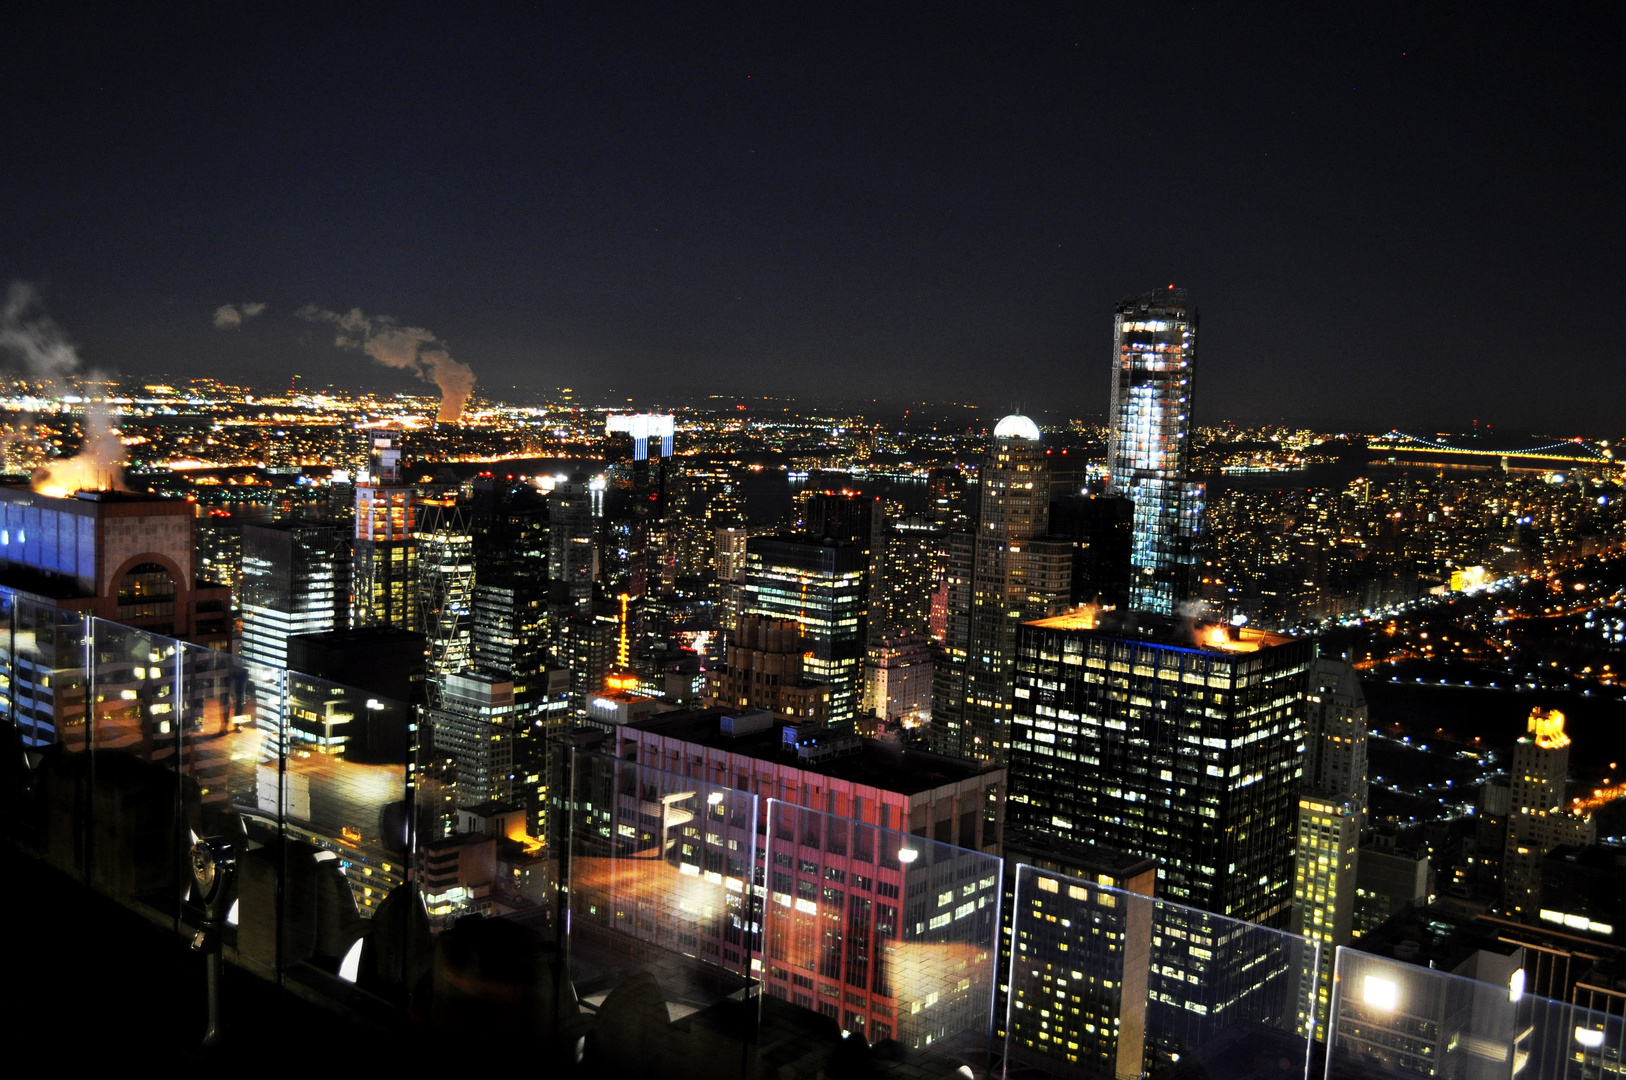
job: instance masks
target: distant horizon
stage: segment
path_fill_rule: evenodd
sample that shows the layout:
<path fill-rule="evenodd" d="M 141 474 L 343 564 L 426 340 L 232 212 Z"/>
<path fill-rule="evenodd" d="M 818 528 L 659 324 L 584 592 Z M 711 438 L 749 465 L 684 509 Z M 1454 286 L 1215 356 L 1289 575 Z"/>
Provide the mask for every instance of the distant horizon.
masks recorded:
<path fill-rule="evenodd" d="M 963 412 L 969 431 L 974 423 L 990 430 L 999 417 L 1021 410 L 1045 428 L 1060 429 L 1075 421 L 1105 425 L 1105 410 L 1061 407 L 1046 409 L 961 401 L 912 401 L 899 399 L 697 392 L 670 396 L 636 395 L 629 400 L 613 387 L 595 393 L 575 388 L 532 386 L 487 387 L 477 384 L 472 399 L 522 407 L 545 403 L 560 406 L 559 393 L 570 388 L 576 406 L 596 410 L 651 411 L 663 408 L 702 409 L 742 403 L 766 411 L 781 409 L 809 414 L 823 410 L 847 416 L 875 413 L 879 422 L 900 421 L 904 411 L 929 413 L 946 419 L 956 410 Z M 1243 428 L 1282 427 L 1331 435 L 1381 435 L 1392 430 L 1415 434 L 1463 436 L 1478 433 L 1508 437 L 1521 436 L 1616 442 L 1626 430 L 1557 430 L 1532 422 L 1497 422 L 1479 418 L 1415 417 L 1394 422 L 1354 423 L 1336 418 L 1259 413 L 1247 416 L 1207 417 L 1199 401 L 1196 422 L 1198 429 L 1231 425 Z M 306 380 L 300 391 L 418 397 L 429 403 L 438 399 L 434 388 L 404 377 L 392 381 L 385 372 L 369 372 L 379 376 L 376 381 L 359 379 L 348 382 Z M 99 376 L 126 385 L 178 385 L 192 379 L 206 379 L 244 388 L 261 397 L 288 393 L 286 384 L 171 371 L 134 374 L 115 372 Z"/>

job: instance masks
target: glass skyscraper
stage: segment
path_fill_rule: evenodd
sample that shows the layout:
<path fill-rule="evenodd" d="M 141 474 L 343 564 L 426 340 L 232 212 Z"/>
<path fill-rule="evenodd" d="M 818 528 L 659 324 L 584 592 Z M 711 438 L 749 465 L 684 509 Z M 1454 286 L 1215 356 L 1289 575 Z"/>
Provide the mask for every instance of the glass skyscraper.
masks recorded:
<path fill-rule="evenodd" d="M 748 542 L 742 605 L 743 613 L 797 622 L 806 641 L 803 677 L 830 686 L 829 724 L 850 729 L 856 719 L 866 635 L 866 574 L 869 560 L 867 550 L 850 542 L 791 536 L 753 538 Z"/>
<path fill-rule="evenodd" d="M 1116 311 L 1108 457 L 1111 492 L 1133 501 L 1130 609 L 1175 615 L 1194 592 L 1196 573 L 1195 541 L 1202 523 L 1203 487 L 1188 480 L 1192 380 L 1197 340 L 1197 317 L 1185 291 L 1171 287 L 1120 302 Z"/>

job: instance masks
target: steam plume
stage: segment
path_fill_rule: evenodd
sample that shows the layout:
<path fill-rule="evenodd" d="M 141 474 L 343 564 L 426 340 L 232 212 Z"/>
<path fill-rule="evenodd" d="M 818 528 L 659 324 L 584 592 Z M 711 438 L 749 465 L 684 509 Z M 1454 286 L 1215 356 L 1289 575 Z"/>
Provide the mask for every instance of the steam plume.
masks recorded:
<path fill-rule="evenodd" d="M 297 313 L 301 319 L 331 323 L 339 329 L 334 343 L 340 347 L 360 350 L 385 366 L 411 372 L 424 381 L 432 383 L 441 390 L 442 398 L 437 420 L 441 422 L 456 422 L 477 381 L 471 368 L 451 357 L 444 344 L 431 332 L 423 328 L 401 326 L 390 316 L 366 316 L 356 307 L 343 315 L 308 304 Z"/>
<path fill-rule="evenodd" d="M 249 302 L 238 304 L 225 304 L 216 309 L 213 320 L 214 326 L 219 329 L 235 329 L 241 326 L 244 321 L 261 313 L 269 306 L 263 302 Z"/>
<path fill-rule="evenodd" d="M 26 282 L 13 281 L 8 288 L 5 304 L 0 309 L 0 352 L 20 358 L 30 377 L 55 384 L 79 373 L 81 364 L 76 350 L 45 310 L 36 290 Z M 33 486 L 37 491 L 60 496 L 82 489 L 122 488 L 125 449 L 105 403 L 87 398 L 83 427 L 84 439 L 78 456 L 60 460 L 34 471 Z M 100 381 L 93 372 L 89 382 Z"/>
<path fill-rule="evenodd" d="M 9 284 L 4 308 L 0 308 L 0 350 L 19 356 L 28 375 L 33 379 L 56 381 L 78 372 L 79 364 L 77 353 L 58 326 L 45 312 L 37 291 L 28 282 L 14 281 Z"/>

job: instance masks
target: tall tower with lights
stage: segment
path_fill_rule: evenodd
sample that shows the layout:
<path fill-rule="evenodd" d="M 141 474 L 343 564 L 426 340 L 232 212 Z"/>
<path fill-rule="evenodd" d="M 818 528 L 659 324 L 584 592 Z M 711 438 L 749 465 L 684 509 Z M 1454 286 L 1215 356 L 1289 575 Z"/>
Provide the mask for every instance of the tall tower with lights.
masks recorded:
<path fill-rule="evenodd" d="M 1533 708 L 1527 723 L 1528 733 L 1514 745 L 1506 847 L 1503 859 L 1503 908 L 1510 916 L 1533 922 L 1540 902 L 1540 868 L 1543 857 L 1559 845 L 1592 843 L 1596 826 L 1590 817 L 1571 813 L 1566 801 L 1570 740 L 1565 731 L 1565 716 L 1561 711 Z"/>
<path fill-rule="evenodd" d="M 1108 462 L 1110 491 L 1133 502 L 1130 609 L 1172 615 L 1195 593 L 1196 563 L 1195 542 L 1202 523 L 1203 487 L 1188 480 L 1192 381 L 1197 343 L 1197 315 L 1185 291 L 1172 286 L 1120 302 L 1115 314 Z"/>

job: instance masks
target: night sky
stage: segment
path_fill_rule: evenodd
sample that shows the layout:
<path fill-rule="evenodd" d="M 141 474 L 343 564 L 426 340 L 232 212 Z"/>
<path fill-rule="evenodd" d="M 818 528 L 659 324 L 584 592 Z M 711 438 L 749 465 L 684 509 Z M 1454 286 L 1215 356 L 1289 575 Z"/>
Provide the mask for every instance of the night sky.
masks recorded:
<path fill-rule="evenodd" d="M 1253 5 L 891 5 L 758 5 L 602 10 L 599 5 L 257 5 L 249 9 L 43 5 L 6 17 L 0 47 L 0 278 L 32 281 L 89 365 L 130 374 L 209 375 L 273 386 L 294 373 L 349 386 L 410 386 L 410 381 L 334 344 L 330 324 L 294 316 L 303 306 L 387 316 L 430 331 L 497 396 L 568 386 L 650 402 L 721 393 L 974 402 L 1084 415 L 1105 409 L 1113 303 L 1176 282 L 1202 309 L 1198 420 L 1278 418 L 1365 427 L 1494 425 L 1559 434 L 1621 435 L 1626 47 L 1619 6 Z M 269 305 L 233 329 L 216 329 L 214 312 L 227 302 Z"/>

